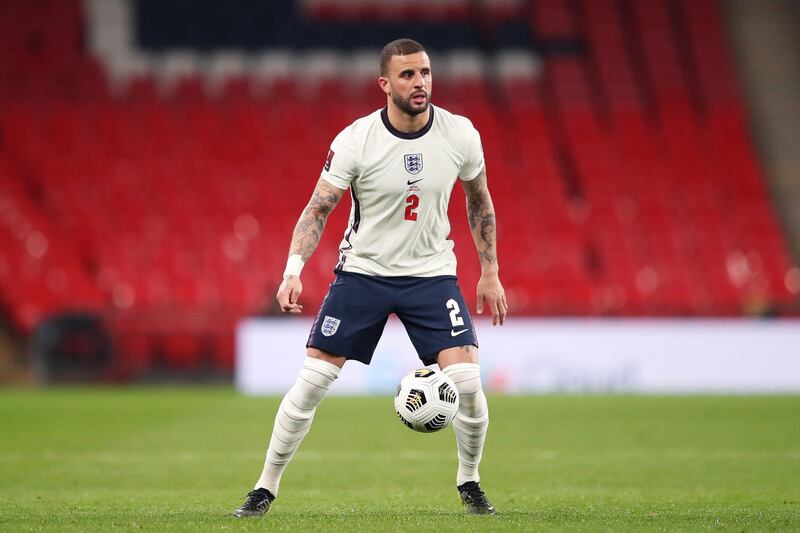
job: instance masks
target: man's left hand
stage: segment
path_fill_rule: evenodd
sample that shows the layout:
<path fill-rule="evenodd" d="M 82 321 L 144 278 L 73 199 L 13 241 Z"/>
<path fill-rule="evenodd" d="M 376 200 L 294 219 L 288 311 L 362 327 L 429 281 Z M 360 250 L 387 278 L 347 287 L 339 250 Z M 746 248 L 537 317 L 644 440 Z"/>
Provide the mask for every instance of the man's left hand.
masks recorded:
<path fill-rule="evenodd" d="M 492 325 L 503 325 L 508 311 L 508 306 L 504 289 L 497 274 L 488 275 L 484 274 L 480 279 L 477 286 L 477 313 L 482 314 L 485 302 L 488 306 L 492 314 Z"/>

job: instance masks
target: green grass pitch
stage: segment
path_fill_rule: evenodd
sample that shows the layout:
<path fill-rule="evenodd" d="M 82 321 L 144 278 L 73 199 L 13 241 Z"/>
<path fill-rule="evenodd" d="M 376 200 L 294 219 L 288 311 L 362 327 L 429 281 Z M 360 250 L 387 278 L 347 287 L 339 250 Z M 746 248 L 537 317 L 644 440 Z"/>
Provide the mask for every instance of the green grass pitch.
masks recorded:
<path fill-rule="evenodd" d="M 328 397 L 318 411 L 314 426 L 284 476 L 280 497 L 264 519 L 235 519 L 229 515 L 259 475 L 278 398 L 244 398 L 230 388 L 184 388 L 62 389 L 39 391 L 0 391 L 0 530 L 108 531 L 112 530 L 471 531 L 489 530 L 540 531 L 800 531 L 800 397 L 490 396 L 491 422 L 482 469 L 482 485 L 500 513 L 492 517 L 463 515 L 455 490 L 455 445 L 451 428 L 432 435 L 415 434 L 397 420 L 389 397 Z"/>

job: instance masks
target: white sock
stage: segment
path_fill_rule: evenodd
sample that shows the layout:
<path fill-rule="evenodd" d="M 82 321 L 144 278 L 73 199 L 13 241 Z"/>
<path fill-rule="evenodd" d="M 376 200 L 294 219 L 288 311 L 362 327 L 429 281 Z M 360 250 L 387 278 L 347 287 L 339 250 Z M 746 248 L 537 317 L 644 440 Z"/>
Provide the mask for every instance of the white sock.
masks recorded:
<path fill-rule="evenodd" d="M 339 374 L 340 368 L 335 365 L 315 358 L 307 357 L 295 383 L 282 400 L 276 415 L 271 438 L 261 476 L 256 484 L 255 488 L 265 488 L 277 497 L 281 477 L 283 472 L 310 428 L 316 409 Z"/>
<path fill-rule="evenodd" d="M 457 475 L 457 486 L 469 481 L 480 482 L 478 468 L 481 458 L 489 421 L 487 401 L 481 387 L 480 374 L 480 366 L 475 363 L 455 363 L 442 370 L 454 381 L 459 393 L 459 409 L 452 424 L 456 435 L 459 465 Z"/>

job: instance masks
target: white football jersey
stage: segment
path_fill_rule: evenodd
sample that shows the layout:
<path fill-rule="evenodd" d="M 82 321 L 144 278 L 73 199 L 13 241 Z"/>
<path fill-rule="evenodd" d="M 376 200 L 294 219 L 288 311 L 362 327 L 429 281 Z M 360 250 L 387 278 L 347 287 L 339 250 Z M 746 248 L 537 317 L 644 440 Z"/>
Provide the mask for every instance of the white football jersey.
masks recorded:
<path fill-rule="evenodd" d="M 448 239 L 450 228 L 447 212 L 451 192 L 457 178 L 468 181 L 478 176 L 485 165 L 479 133 L 468 119 L 430 105 L 430 119 L 423 129 L 412 134 L 401 133 L 391 125 L 385 108 L 357 120 L 337 135 L 331 146 L 321 177 L 337 188 L 351 191 L 352 205 L 348 226 L 340 246 L 340 259 L 337 270 L 380 276 L 419 276 L 456 275 L 456 260 L 453 242 Z"/>

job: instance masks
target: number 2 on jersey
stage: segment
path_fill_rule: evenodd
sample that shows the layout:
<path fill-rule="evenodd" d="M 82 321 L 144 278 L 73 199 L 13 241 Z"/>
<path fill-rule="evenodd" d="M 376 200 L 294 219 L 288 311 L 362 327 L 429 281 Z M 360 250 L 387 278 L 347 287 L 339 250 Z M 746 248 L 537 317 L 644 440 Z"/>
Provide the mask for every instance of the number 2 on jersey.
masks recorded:
<path fill-rule="evenodd" d="M 407 206 L 405 210 L 405 220 L 417 221 L 417 214 L 414 210 L 418 207 L 419 203 L 419 197 L 414 194 L 410 194 L 406 199 Z"/>

